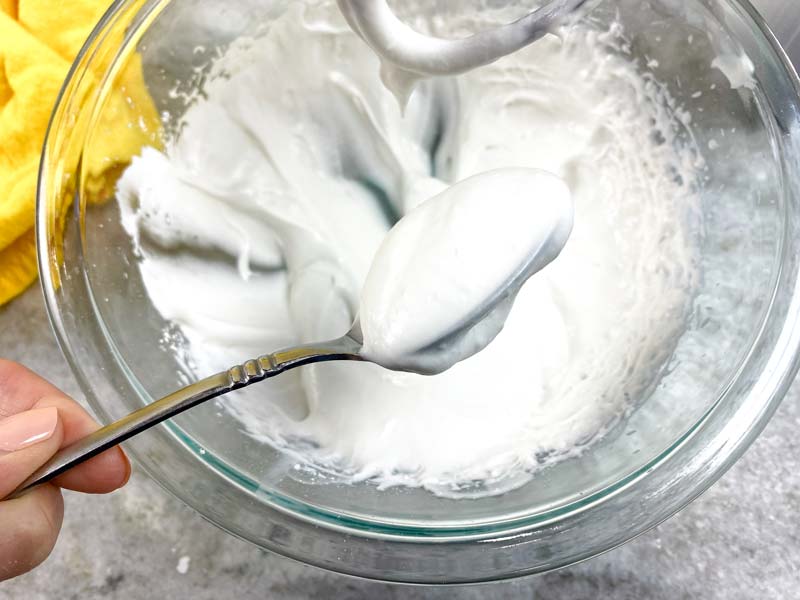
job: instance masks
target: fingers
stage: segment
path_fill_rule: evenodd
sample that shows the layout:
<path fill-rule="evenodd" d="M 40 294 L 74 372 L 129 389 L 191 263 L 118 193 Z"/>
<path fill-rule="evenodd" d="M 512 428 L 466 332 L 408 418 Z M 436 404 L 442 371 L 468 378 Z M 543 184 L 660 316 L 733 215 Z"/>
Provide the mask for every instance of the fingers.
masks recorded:
<path fill-rule="evenodd" d="M 87 493 L 107 493 L 115 490 L 126 484 L 131 474 L 131 466 L 125 454 L 119 447 L 115 447 L 71 469 L 62 475 L 54 479 L 54 483 L 64 488 Z M 99 426 L 82 407 L 66 396 L 47 396 L 36 403 L 36 408 L 47 407 L 57 407 L 64 429 L 62 446 L 66 446 L 97 430 Z"/>
<path fill-rule="evenodd" d="M 95 430 L 99 427 L 80 406 L 46 381 L 21 365 L 0 359 L 0 500 L 8 495 L 60 449 Z M 49 555 L 56 542 L 63 518 L 63 501 L 57 485 L 43 484 L 14 500 L 0 501 L 0 581 L 22 574 L 37 566 Z M 124 484 L 130 475 L 130 465 L 120 449 L 112 449 L 75 468 L 56 479 L 55 483 L 75 490 L 100 493 L 110 491 Z"/>
<path fill-rule="evenodd" d="M 70 444 L 98 429 L 98 425 L 83 408 L 55 387 L 28 369 L 16 363 L 0 359 L 0 425 L 8 417 L 30 409 L 57 408 L 62 427 L 62 447 Z M 65 488 L 88 493 L 106 493 L 114 490 L 127 483 L 131 470 L 130 463 L 120 448 L 113 448 L 72 469 L 54 480 L 57 485 Z"/>
<path fill-rule="evenodd" d="M 22 497 L 14 500 L 0 502 L 0 575 L 0 581 L 11 578 L 31 570 L 45 560 L 54 547 L 63 519 L 63 500 L 59 489 L 51 484 L 45 484 L 34 489 Z"/>
<path fill-rule="evenodd" d="M 59 414 L 57 408 L 43 408 L 26 411 L 0 420 L 0 499 L 4 498 L 12 492 L 53 455 L 61 446 L 63 438 L 63 428 L 59 419 Z"/>

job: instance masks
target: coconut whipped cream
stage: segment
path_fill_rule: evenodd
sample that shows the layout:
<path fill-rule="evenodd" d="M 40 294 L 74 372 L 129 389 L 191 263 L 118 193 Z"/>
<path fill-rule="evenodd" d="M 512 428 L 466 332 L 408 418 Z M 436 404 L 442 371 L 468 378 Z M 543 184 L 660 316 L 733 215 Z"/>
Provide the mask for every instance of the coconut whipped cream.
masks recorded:
<path fill-rule="evenodd" d="M 516 297 L 523 284 L 558 256 L 567 241 L 574 220 L 569 188 L 555 175 L 535 169 L 507 168 L 480 173 L 454 184 L 405 215 L 388 233 L 375 255 L 360 296 L 359 325 L 364 343 L 362 355 L 383 367 L 423 374 L 438 374 L 484 349 L 500 332 Z"/>
<path fill-rule="evenodd" d="M 692 190 L 701 161 L 662 86 L 624 55 L 623 33 L 578 25 L 460 76 L 421 80 L 403 111 L 381 81 L 379 59 L 350 28 L 333 2 L 295 3 L 257 39 L 234 44 L 217 62 L 201 97 L 187 109 L 178 134 L 163 152 L 146 148 L 121 177 L 118 192 L 123 224 L 141 255 L 140 271 L 152 303 L 166 320 L 181 328 L 187 370 L 200 377 L 280 347 L 337 337 L 350 328 L 361 302 L 379 302 L 386 285 L 401 291 L 406 282 L 387 276 L 365 287 L 370 267 L 391 226 L 421 203 L 473 177 L 498 169 L 540 169 L 565 181 L 574 203 L 574 228 L 562 254 L 521 288 L 504 328 L 487 348 L 435 377 L 393 372 L 368 363 L 324 363 L 284 374 L 219 403 L 252 437 L 295 454 L 300 461 L 350 482 L 369 480 L 380 486 L 409 485 L 452 496 L 498 493 L 527 482 L 537 470 L 579 453 L 618 422 L 657 378 L 680 334 L 697 275 L 688 221 L 698 202 Z M 468 11 L 454 19 L 428 18 L 410 1 L 398 15 L 421 33 L 453 39 L 511 20 L 503 11 Z M 472 258 L 505 236 L 496 228 L 510 226 L 500 215 L 491 214 L 467 254 Z M 419 316 L 419 324 L 436 322 L 446 309 L 432 296 Z M 506 205 L 513 186 L 496 185 L 497 211 Z M 545 213 L 533 211 L 519 217 L 535 232 Z M 487 265 L 478 265 L 480 277 L 495 275 Z M 454 284 L 453 273 L 442 275 L 442 287 Z"/>

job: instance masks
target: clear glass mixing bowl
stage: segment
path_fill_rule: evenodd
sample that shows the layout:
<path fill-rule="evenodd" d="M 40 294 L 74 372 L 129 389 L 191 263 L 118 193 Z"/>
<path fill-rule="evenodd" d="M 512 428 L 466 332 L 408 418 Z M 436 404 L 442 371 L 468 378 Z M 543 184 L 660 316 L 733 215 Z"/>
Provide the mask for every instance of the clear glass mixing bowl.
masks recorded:
<path fill-rule="evenodd" d="M 126 444 L 139 465 L 166 488 L 217 525 L 264 548 L 333 570 L 374 578 L 408 582 L 475 582 L 542 572 L 579 561 L 621 544 L 672 515 L 713 483 L 751 443 L 779 403 L 797 368 L 800 235 L 800 135 L 800 105 L 795 74 L 763 22 L 746 1 L 608 0 L 593 7 L 590 17 L 600 23 L 620 19 L 630 41 L 625 51 L 645 69 L 648 63 L 679 105 L 692 112 L 691 130 L 704 152 L 709 169 L 702 185 L 702 279 L 684 332 L 657 385 L 648 390 L 625 421 L 587 453 L 542 471 L 531 483 L 502 496 L 471 500 L 442 499 L 422 490 L 399 488 L 380 491 L 370 484 L 343 485 L 301 475 L 294 460 L 242 434 L 240 424 L 212 404 L 202 406 Z M 147 299 L 129 239 L 121 227 L 112 188 L 93 192 L 113 201 L 87 202 L 91 176 L 85 172 L 99 137 L 143 125 L 126 119 L 111 99 L 141 59 L 148 87 L 162 117 L 166 136 L 179 134 L 174 125 L 193 93 L 201 90 L 213 58 L 236 38 L 258 34 L 286 3 L 266 0 L 120 0 L 111 7 L 76 60 L 57 104 L 44 150 L 39 186 L 37 226 L 40 267 L 48 311 L 62 348 L 95 411 L 108 422 L 182 385 L 186 377 L 162 336 L 168 326 Z M 756 87 L 733 89 L 711 61 L 720 53 L 746 54 L 753 63 Z M 436 9 L 442 14 L 468 7 L 441 1 Z"/>

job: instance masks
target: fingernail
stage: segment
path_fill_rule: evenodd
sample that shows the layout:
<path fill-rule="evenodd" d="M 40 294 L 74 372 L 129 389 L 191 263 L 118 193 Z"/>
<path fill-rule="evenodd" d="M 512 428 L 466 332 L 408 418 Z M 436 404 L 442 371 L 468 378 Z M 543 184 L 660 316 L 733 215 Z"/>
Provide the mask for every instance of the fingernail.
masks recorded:
<path fill-rule="evenodd" d="M 56 407 L 29 410 L 0 420 L 0 452 L 14 452 L 49 439 L 55 431 L 58 420 L 58 412 Z"/>

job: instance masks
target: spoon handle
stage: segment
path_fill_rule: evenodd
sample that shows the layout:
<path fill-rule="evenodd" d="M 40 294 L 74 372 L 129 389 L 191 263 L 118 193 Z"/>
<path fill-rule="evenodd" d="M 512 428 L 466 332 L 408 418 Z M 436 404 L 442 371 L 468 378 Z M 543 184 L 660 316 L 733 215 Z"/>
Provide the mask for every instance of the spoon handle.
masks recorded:
<path fill-rule="evenodd" d="M 47 482 L 75 466 L 159 423 L 213 398 L 277 375 L 287 370 L 310 363 L 333 360 L 364 360 L 358 353 L 361 345 L 348 336 L 321 344 L 301 346 L 265 355 L 193 383 L 141 408 L 62 449 L 18 487 L 8 498 L 16 498 L 35 486 Z"/>

